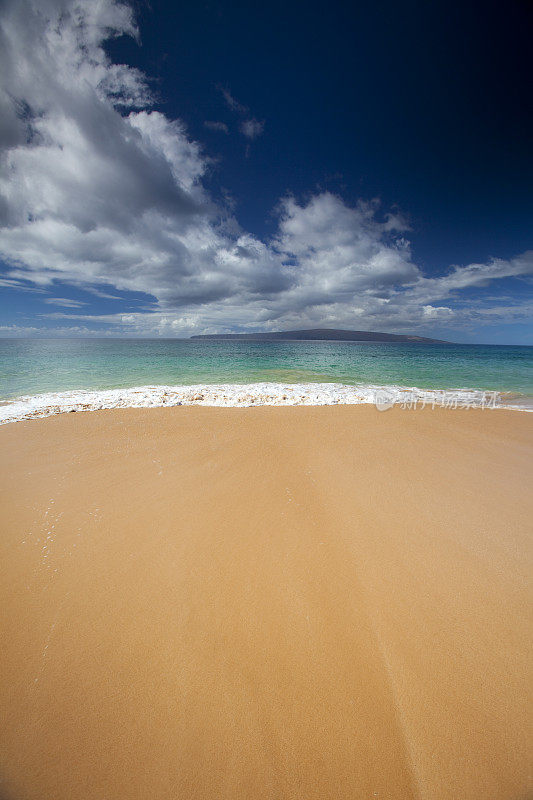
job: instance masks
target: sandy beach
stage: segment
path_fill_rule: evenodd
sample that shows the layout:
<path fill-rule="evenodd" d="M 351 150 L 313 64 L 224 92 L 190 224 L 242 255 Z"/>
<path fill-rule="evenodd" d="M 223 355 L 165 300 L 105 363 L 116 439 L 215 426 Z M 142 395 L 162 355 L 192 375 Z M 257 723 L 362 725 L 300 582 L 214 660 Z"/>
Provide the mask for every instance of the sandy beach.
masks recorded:
<path fill-rule="evenodd" d="M 531 663 L 531 465 L 533 457 L 533 416 L 524 412 L 440 409 L 376 411 L 371 405 L 319 408 L 165 408 L 68 414 L 0 427 L 1 577 L 0 795 L 3 800 L 367 800 L 526 800 L 532 796 Z"/>

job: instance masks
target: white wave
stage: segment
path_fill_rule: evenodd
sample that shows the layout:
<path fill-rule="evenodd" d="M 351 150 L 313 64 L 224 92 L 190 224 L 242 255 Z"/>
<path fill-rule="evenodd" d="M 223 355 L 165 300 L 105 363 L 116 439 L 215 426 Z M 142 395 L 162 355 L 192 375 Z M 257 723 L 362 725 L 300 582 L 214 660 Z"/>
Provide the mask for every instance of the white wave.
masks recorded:
<path fill-rule="evenodd" d="M 61 413 L 122 408 L 141 408 L 187 405 L 228 407 L 273 406 L 313 406 L 343 404 L 374 404 L 379 410 L 385 410 L 395 404 L 410 408 L 426 406 L 456 408 L 476 407 L 483 408 L 512 408 L 512 405 L 504 405 L 498 393 L 472 389 L 444 390 L 423 390 L 415 387 L 327 384 L 300 384 L 256 383 L 243 385 L 235 384 L 168 386 L 146 386 L 121 389 L 89 391 L 81 390 L 50 393 L 21 397 L 0 406 L 0 424 L 44 417 Z"/>

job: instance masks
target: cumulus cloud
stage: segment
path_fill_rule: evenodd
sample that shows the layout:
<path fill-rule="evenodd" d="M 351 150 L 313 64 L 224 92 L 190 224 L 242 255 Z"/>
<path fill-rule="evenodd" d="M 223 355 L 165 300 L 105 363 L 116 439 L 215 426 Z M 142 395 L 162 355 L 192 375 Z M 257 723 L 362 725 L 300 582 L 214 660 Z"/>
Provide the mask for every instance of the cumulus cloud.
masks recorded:
<path fill-rule="evenodd" d="M 412 263 L 409 244 L 402 235 L 407 226 L 401 218 L 387 217 L 382 223 L 376 219 L 377 203 L 359 203 L 354 209 L 347 206 L 341 198 L 328 192 L 310 198 L 307 204 L 300 206 L 294 198 L 286 198 L 280 205 L 279 233 L 275 241 L 276 248 L 288 259 L 297 263 L 300 275 L 299 286 L 306 284 L 332 299 L 366 288 L 383 288 L 395 283 L 413 282 L 420 277 L 420 270 Z"/>
<path fill-rule="evenodd" d="M 103 46 L 109 38 L 124 35 L 139 37 L 130 7 L 112 0 L 5 0 L 1 10 L 0 67 L 2 86 L 0 93 L 0 254 L 7 265 L 0 282 L 5 289 L 22 288 L 43 291 L 62 285 L 75 286 L 103 298 L 120 301 L 122 291 L 150 295 L 150 310 L 105 315 L 53 312 L 47 319 L 84 321 L 82 328 L 109 326 L 110 331 L 140 335 L 186 335 L 199 332 L 315 326 L 339 326 L 404 331 L 432 328 L 436 323 L 463 324 L 472 319 L 490 321 L 498 318 L 498 308 L 514 319 L 521 311 L 511 304 L 470 310 L 457 306 L 461 291 L 505 278 L 533 275 L 533 254 L 453 268 L 440 277 L 426 277 L 413 260 L 406 221 L 397 213 L 383 213 L 377 201 L 349 205 L 340 197 L 325 191 L 303 200 L 288 196 L 279 203 L 277 233 L 267 242 L 242 229 L 229 205 L 216 202 L 205 187 L 210 159 L 200 144 L 192 140 L 183 123 L 156 110 L 148 79 L 137 70 L 110 61 Z M 226 90 L 222 90 L 228 106 L 243 117 L 242 131 L 250 140 L 261 133 L 262 125 Z M 76 310 L 82 303 L 55 297 L 45 302 Z M 224 122 L 205 125 L 224 132 Z"/>
<path fill-rule="evenodd" d="M 182 123 L 148 108 L 126 108 L 150 99 L 144 78 L 135 70 L 110 63 L 101 46 L 108 37 L 136 33 L 130 10 L 109 0 L 86 0 L 82 3 L 51 2 L 35 4 L 22 0 L 4 6 L 2 24 L 4 92 L 2 98 L 23 130 L 15 138 L 11 129 L 3 144 L 0 189 L 3 217 L 0 245 L 3 258 L 12 266 L 9 279 L 29 278 L 39 285 L 62 281 L 74 284 L 108 283 L 119 289 L 144 292 L 155 296 L 163 304 L 204 303 L 263 285 L 274 286 L 282 268 L 260 243 L 244 232 L 207 196 L 201 181 L 209 162 L 198 144 L 190 140 Z"/>

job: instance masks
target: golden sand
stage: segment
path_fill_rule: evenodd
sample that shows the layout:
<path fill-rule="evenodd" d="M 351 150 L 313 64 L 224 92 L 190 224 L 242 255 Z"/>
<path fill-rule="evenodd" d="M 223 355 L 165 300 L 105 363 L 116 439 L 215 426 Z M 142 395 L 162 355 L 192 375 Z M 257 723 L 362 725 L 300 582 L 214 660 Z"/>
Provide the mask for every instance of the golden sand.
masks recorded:
<path fill-rule="evenodd" d="M 185 408 L 96 412 L 7 425 L 0 429 L 1 579 L 0 795 L 3 800 L 345 800 L 427 800 L 525 800 L 531 796 L 531 663 L 528 642 L 531 632 L 531 467 L 533 452 L 533 416 L 519 412 L 462 410 L 387 411 L 356 407 L 231 409 Z"/>

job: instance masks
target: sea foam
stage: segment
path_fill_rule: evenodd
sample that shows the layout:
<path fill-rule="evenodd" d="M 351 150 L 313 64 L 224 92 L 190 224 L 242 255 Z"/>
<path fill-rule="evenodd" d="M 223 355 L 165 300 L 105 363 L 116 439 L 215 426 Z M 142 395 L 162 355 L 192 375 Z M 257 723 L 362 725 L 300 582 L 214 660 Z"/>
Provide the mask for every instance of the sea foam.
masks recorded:
<path fill-rule="evenodd" d="M 425 390 L 414 387 L 363 385 L 346 385 L 330 383 L 289 384 L 271 383 L 219 384 L 168 386 L 146 386 L 106 390 L 78 390 L 19 397 L 0 406 L 0 424 L 44 417 L 61 413 L 123 408 L 142 408 L 187 405 L 229 407 L 272 406 L 306 406 L 372 404 L 383 411 L 397 403 L 405 408 L 425 407 L 472 408 L 513 408 L 512 403 L 507 403 L 496 393 L 473 389 L 441 390 Z"/>

